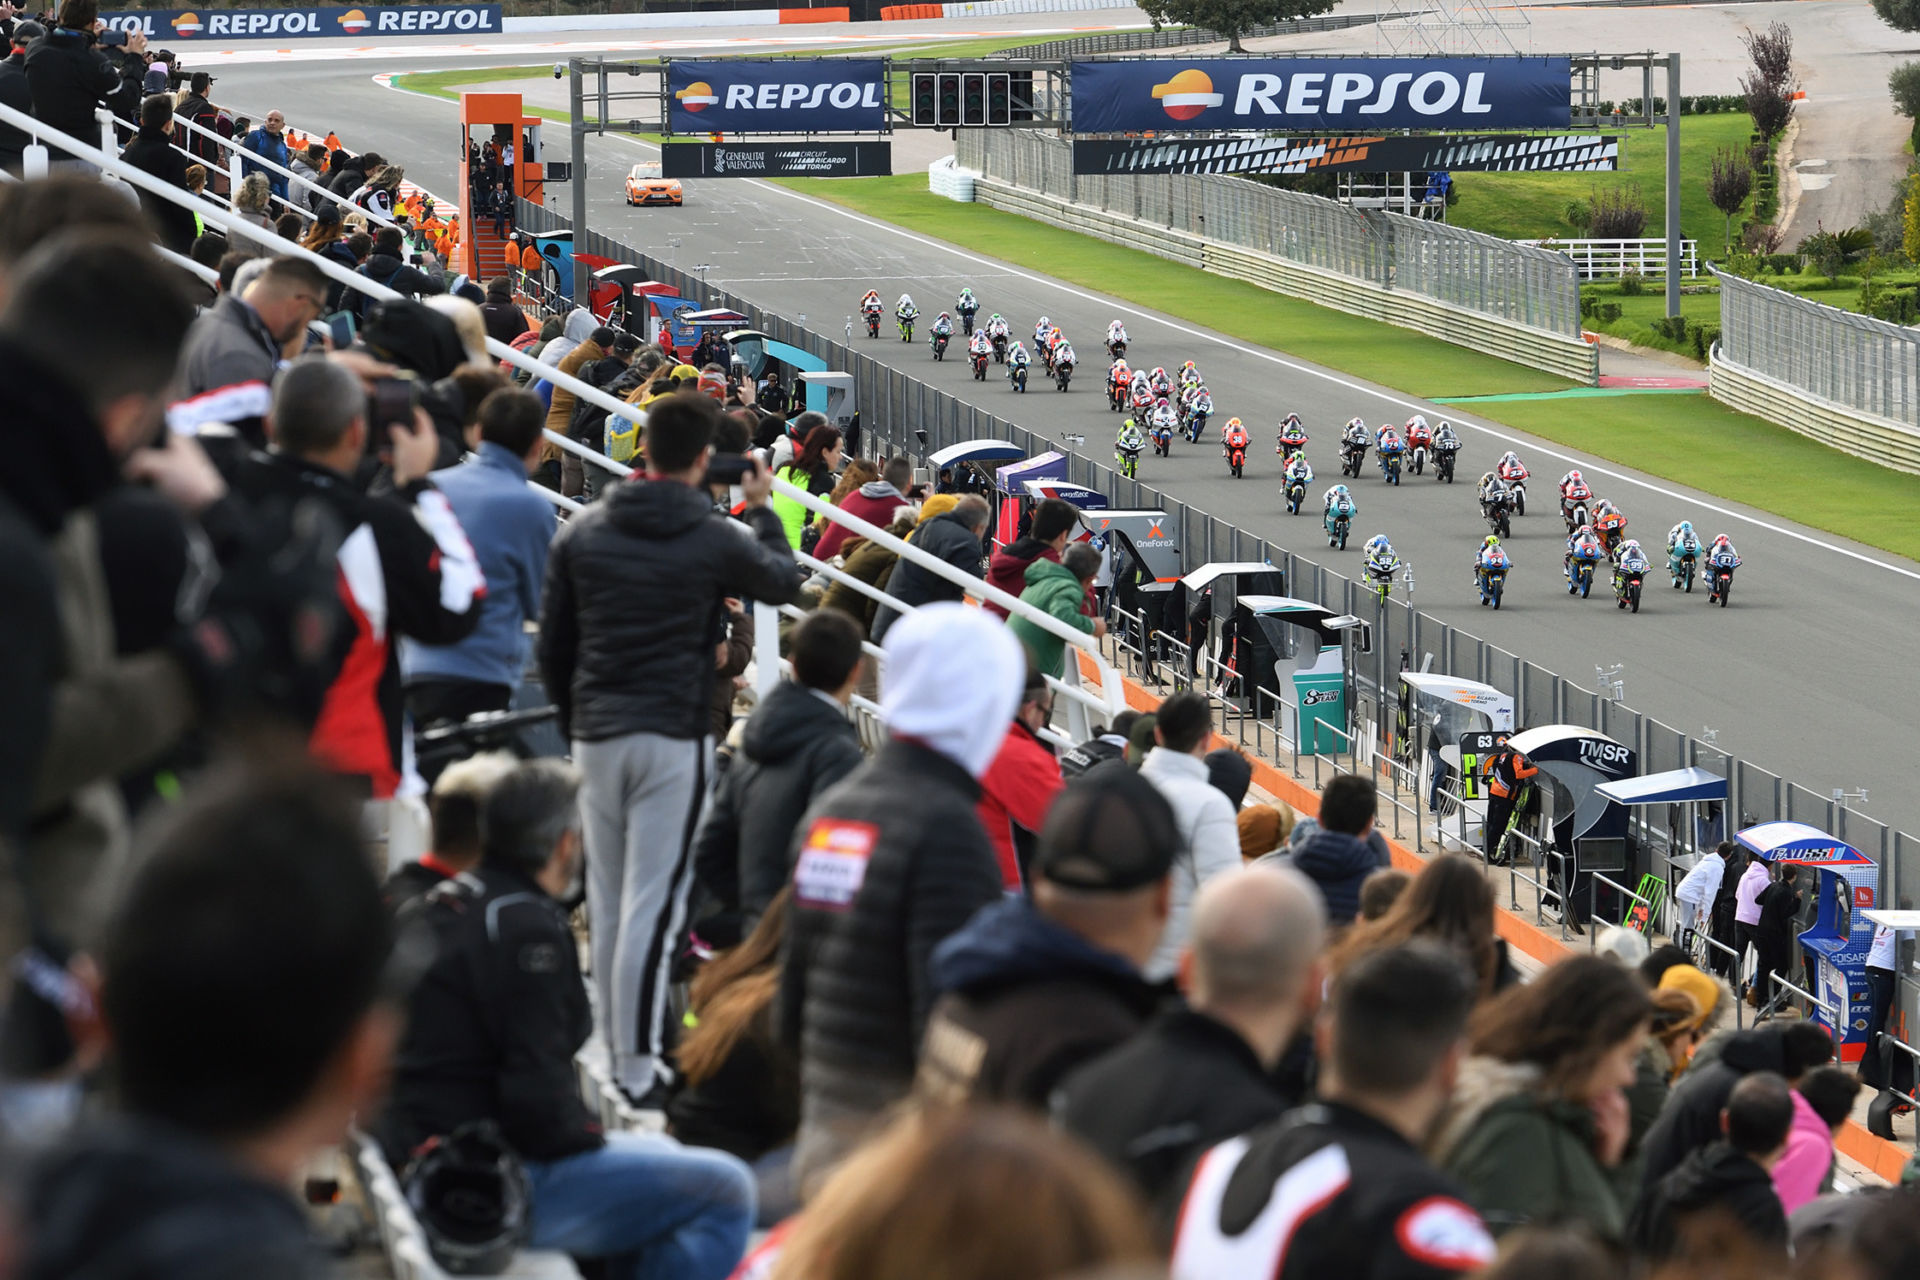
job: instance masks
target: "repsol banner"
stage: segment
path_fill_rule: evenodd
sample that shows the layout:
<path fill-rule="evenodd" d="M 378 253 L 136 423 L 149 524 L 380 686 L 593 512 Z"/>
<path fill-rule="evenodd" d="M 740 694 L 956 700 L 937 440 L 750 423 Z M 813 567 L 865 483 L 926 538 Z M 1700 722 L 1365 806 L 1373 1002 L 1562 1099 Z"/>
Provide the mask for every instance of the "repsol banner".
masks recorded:
<path fill-rule="evenodd" d="M 750 177 L 851 177 L 884 176 L 892 174 L 890 142 L 852 142 L 848 143 L 754 144 L 749 145 L 676 143 L 661 147 L 663 176 L 675 178 Z"/>
<path fill-rule="evenodd" d="M 884 62 L 876 59 L 754 60 L 730 59 L 723 61 L 671 61 L 668 65 L 668 133 L 712 133 L 783 134 L 831 132 L 879 132 L 885 124 Z"/>
<path fill-rule="evenodd" d="M 502 27 L 500 4 L 458 4 L 348 7 L 296 7 L 268 9 L 151 10 L 102 14 L 109 28 L 142 32 L 155 41 L 262 39 L 296 37 L 378 37 L 414 34 L 501 33 Z"/>
<path fill-rule="evenodd" d="M 1226 131 L 1342 131 L 1564 128 L 1570 123 L 1570 59 L 1558 58 L 1321 58 L 1077 61 L 1071 64 L 1072 129 L 1076 134 Z"/>
<path fill-rule="evenodd" d="M 1106 139 L 1076 138 L 1073 142 L 1073 172 L 1080 175 L 1135 174 L 1193 174 L 1436 171 L 1611 171 L 1618 168 L 1618 136 L 1557 134 L 1540 136 L 1389 136 Z"/>

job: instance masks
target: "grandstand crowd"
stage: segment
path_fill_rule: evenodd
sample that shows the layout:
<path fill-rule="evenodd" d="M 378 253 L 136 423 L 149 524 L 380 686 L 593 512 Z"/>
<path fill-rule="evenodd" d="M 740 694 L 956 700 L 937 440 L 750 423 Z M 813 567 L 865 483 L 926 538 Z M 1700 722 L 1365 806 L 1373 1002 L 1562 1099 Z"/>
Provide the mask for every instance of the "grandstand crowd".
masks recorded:
<path fill-rule="evenodd" d="M 326 195 L 263 168 L 225 192 L 227 166 L 174 120 L 202 115 L 212 85 L 129 41 L 105 47 L 92 0 L 35 21 L 7 12 L 0 100 L 84 140 L 102 102 L 128 122 L 125 162 L 168 182 L 228 198 L 231 222 L 102 180 L 82 154 L 48 178 L 0 184 L 0 655 L 0 931 L 12 963 L 0 1038 L 0 1276 L 305 1277 L 337 1266 L 338 1150 L 364 1139 L 389 1161 L 440 1267 L 497 1273 L 523 1248 L 569 1254 L 587 1275 L 695 1280 L 963 1280 L 1169 1274 L 1182 1280 L 1705 1277 L 1907 1280 L 1920 1273 L 1920 1188 L 1835 1189 L 1835 1142 L 1861 1087 L 1821 1028 L 1789 1016 L 1735 1031 L 1736 992 L 1678 948 L 1617 929 L 1592 953 L 1526 973 L 1509 954 L 1481 865 L 1454 854 L 1395 870 L 1370 777 L 1336 775 L 1305 814 L 1253 791 L 1254 762 L 1219 740 L 1206 696 L 1181 691 L 1064 745 L 1061 674 L 1106 628 L 1073 507 L 1041 501 L 1015 541 L 993 543 L 987 500 L 860 446 L 773 379 L 742 378 L 716 338 L 683 359 L 582 311 L 532 319 L 511 281 L 450 276 L 396 163 L 289 136 L 281 114 L 212 131 L 325 188 Z M 892 535 L 866 538 L 774 487 L 774 477 Z M 397 296 L 365 296 L 286 244 L 299 245 Z M 798 606 L 766 652 L 753 605 Z M 18 177 L 25 141 L 0 133 L 0 164 Z M 501 365 L 487 340 L 519 349 L 541 372 Z M 985 582 L 1021 600 L 974 608 Z"/>

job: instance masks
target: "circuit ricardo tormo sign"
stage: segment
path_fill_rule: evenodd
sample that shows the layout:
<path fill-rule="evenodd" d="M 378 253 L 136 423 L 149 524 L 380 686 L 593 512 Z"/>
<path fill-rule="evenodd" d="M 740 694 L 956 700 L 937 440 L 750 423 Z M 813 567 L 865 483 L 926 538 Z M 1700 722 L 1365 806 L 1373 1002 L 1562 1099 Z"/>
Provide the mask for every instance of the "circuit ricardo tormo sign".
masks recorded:
<path fill-rule="evenodd" d="M 880 59 L 671 61 L 668 65 L 669 133 L 789 134 L 827 132 L 878 132 L 885 125 L 884 64 Z"/>
<path fill-rule="evenodd" d="M 1341 131 L 1565 128 L 1571 120 L 1571 69 L 1568 57 L 1415 58 L 1316 58 L 1077 61 L 1071 64 L 1072 129 L 1075 134 L 1226 131 Z"/>

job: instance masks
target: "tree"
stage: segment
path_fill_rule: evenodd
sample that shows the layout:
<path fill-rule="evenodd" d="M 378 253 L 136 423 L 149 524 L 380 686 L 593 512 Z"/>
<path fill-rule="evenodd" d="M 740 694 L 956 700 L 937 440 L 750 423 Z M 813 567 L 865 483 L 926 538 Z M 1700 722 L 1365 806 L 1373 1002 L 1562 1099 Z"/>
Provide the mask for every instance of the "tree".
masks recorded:
<path fill-rule="evenodd" d="M 1637 184 L 1594 192 L 1589 202 L 1590 218 L 1588 233 L 1593 239 L 1640 239 L 1645 229 L 1647 216 L 1643 197 Z"/>
<path fill-rule="evenodd" d="M 1741 88 L 1746 97 L 1746 109 L 1763 141 L 1770 144 L 1787 127 L 1794 113 L 1795 103 L 1789 91 L 1783 87 L 1766 82 L 1757 72 L 1751 72 L 1741 80 Z"/>
<path fill-rule="evenodd" d="M 1915 173 L 1908 178 L 1903 212 L 1904 218 L 1903 249 L 1910 260 L 1920 264 L 1920 173 Z"/>
<path fill-rule="evenodd" d="M 1766 83 L 1787 89 L 1792 83 L 1792 33 L 1785 23 L 1775 22 L 1763 32 L 1758 33 L 1748 30 L 1741 39 L 1755 70 Z"/>
<path fill-rule="evenodd" d="M 1920 31 L 1920 0 L 1872 0 L 1872 8 L 1880 19 L 1896 29 L 1907 32 Z"/>
<path fill-rule="evenodd" d="M 1244 52 L 1240 40 L 1242 35 L 1256 27 L 1330 12 L 1335 6 L 1335 0 L 1147 0 L 1141 6 L 1155 24 L 1191 25 L 1209 29 L 1227 37 L 1230 52 Z"/>
<path fill-rule="evenodd" d="M 1920 62 L 1908 62 L 1895 69 L 1889 76 L 1888 85 L 1897 113 L 1920 122 Z"/>
<path fill-rule="evenodd" d="M 1726 243 L 1732 248 L 1731 217 L 1741 209 L 1752 189 L 1752 171 L 1745 159 L 1731 148 L 1720 148 L 1711 159 L 1708 184 L 1710 202 L 1724 214 Z"/>

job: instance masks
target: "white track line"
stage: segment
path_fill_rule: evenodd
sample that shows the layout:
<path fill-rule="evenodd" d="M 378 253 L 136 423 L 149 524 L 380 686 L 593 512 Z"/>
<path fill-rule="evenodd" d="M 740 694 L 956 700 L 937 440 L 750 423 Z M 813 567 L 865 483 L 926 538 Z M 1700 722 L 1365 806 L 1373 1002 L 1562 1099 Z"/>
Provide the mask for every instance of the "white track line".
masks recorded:
<path fill-rule="evenodd" d="M 1601 463 L 1586 462 L 1545 442 L 1494 426 L 1459 418 L 1449 407 L 1418 401 L 1259 347 L 1249 346 L 1058 280 L 1048 286 L 1067 294 L 1170 329 L 1344 388 L 1408 411 L 1442 417 L 1512 446 L 1524 446 L 1529 450 L 1679 502 L 1702 508 L 1728 519 L 1773 532 L 1798 542 L 1920 582 L 1920 570 L 1892 563 L 1790 527 L 1705 500 L 1629 472 L 1613 470 Z M 762 180 L 730 179 L 810 206 L 935 251 L 978 264 L 984 256 Z M 657 154 L 658 145 L 620 134 L 601 135 Z M 455 106 L 444 98 L 431 98 L 443 106 Z M 374 78 L 386 88 L 395 88 L 381 77 Z M 552 121 L 560 130 L 569 128 L 564 122 Z M 423 98 L 431 95 L 396 88 Z M 1025 270 L 1006 263 L 1017 274 Z"/>

